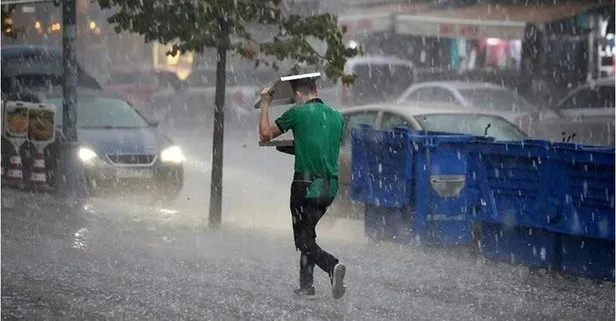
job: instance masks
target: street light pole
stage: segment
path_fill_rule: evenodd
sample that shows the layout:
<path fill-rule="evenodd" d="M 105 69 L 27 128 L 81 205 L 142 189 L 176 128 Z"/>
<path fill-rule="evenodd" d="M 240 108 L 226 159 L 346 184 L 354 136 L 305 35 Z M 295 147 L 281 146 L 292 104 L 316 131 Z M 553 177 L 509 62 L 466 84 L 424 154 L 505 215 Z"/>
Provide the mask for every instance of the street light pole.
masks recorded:
<path fill-rule="evenodd" d="M 62 127 L 63 139 L 60 145 L 60 153 L 57 176 L 55 180 L 56 184 L 56 193 L 61 197 L 70 201 L 74 201 L 87 198 L 88 196 L 83 165 L 78 156 L 78 151 L 79 147 L 77 139 L 76 121 L 77 119 L 77 91 L 76 91 L 78 79 L 76 52 L 76 0 L 62 0 L 63 59 L 64 80 L 63 85 L 63 100 L 62 117 L 63 123 Z"/>

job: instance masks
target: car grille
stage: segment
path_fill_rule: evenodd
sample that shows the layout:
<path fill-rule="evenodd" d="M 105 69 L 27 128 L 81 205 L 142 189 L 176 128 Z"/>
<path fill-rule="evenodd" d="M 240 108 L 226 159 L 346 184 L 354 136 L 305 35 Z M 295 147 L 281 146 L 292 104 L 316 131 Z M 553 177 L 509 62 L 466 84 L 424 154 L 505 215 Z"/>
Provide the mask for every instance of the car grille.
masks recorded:
<path fill-rule="evenodd" d="M 146 154 L 107 154 L 108 159 L 115 164 L 125 164 L 129 165 L 144 164 L 150 164 L 154 162 L 156 155 Z"/>

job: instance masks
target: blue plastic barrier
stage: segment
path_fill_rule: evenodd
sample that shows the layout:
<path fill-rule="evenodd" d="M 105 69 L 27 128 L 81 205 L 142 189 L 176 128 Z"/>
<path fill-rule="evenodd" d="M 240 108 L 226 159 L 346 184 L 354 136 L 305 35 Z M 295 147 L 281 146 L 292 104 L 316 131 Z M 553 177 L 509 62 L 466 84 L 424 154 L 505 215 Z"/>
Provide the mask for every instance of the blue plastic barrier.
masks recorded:
<path fill-rule="evenodd" d="M 376 131 L 369 125 L 363 125 L 352 131 L 352 160 L 351 191 L 350 196 L 352 200 L 378 206 L 398 208 L 407 205 L 410 199 L 409 185 L 412 178 L 412 151 L 409 144 L 407 131 Z"/>
<path fill-rule="evenodd" d="M 471 230 L 472 222 L 469 216 L 468 197 L 466 186 L 468 163 L 468 145 L 472 143 L 473 137 L 468 135 L 454 135 L 414 134 L 410 136 L 411 143 L 414 147 L 415 155 L 414 159 L 415 165 L 414 198 L 413 219 L 411 223 L 411 231 L 425 243 L 447 245 L 466 245 L 472 243 L 472 235 Z"/>
<path fill-rule="evenodd" d="M 468 163 L 468 152 L 466 147 L 472 140 L 473 136 L 410 132 L 407 128 L 397 128 L 392 131 L 379 131 L 369 126 L 363 126 L 353 131 L 352 164 L 353 170 L 351 192 L 352 199 L 366 203 L 364 218 L 366 233 L 371 235 L 378 231 L 378 235 L 387 238 L 407 239 L 407 232 L 412 233 L 415 238 L 426 244 L 458 245 L 471 243 L 471 221 L 468 215 L 465 187 Z M 401 223 L 406 229 L 404 233 L 399 228 Z"/>
<path fill-rule="evenodd" d="M 368 140 L 372 138 L 367 135 L 369 129 L 373 129 L 374 125 L 360 124 L 358 129 L 352 129 L 352 136 L 351 163 L 351 185 L 349 195 L 351 200 L 365 203 L 369 203 L 373 196 L 372 186 L 368 184 L 370 173 L 368 165 L 369 150 L 372 146 Z"/>
<path fill-rule="evenodd" d="M 552 144 L 546 141 L 531 140 L 520 142 L 478 143 L 474 146 L 472 156 L 474 164 L 469 171 L 471 184 L 480 193 L 479 209 L 476 219 L 485 222 L 540 228 L 560 233 L 614 240 L 614 148 L 563 143 Z"/>
<path fill-rule="evenodd" d="M 509 226 L 505 226 L 497 224 L 483 223 L 481 226 L 481 249 L 484 256 L 492 260 L 504 262 L 516 265 L 520 264 L 533 267 L 552 269 L 559 269 L 559 251 L 557 247 L 558 236 L 543 229 L 525 227 Z"/>
<path fill-rule="evenodd" d="M 469 170 L 471 185 L 479 191 L 480 199 L 476 219 L 483 222 L 482 240 L 486 257 L 501 261 L 509 261 L 507 254 L 530 266 L 557 267 L 568 273 L 593 278 L 613 278 L 614 210 L 614 149 L 610 147 L 593 146 L 532 140 L 520 142 L 480 143 L 475 145 L 471 154 L 474 162 Z M 546 260 L 538 259 L 534 250 L 529 252 L 529 247 L 546 249 Z M 533 236 L 512 231 L 534 231 Z M 582 243 L 593 245 L 584 249 L 578 247 Z M 511 231 L 501 236 L 503 229 Z"/>
<path fill-rule="evenodd" d="M 614 278 L 614 171 L 615 151 L 613 147 L 594 146 L 533 140 L 497 142 L 490 138 L 431 132 L 411 132 L 405 129 L 390 131 L 378 131 L 371 127 L 363 127 L 353 132 L 353 199 L 366 203 L 365 220 L 366 234 L 389 239 L 419 239 L 423 244 L 462 245 L 471 243 L 473 222 L 480 222 L 482 248 L 486 257 L 496 260 L 549 268 L 558 268 L 572 274 L 596 278 Z"/>
<path fill-rule="evenodd" d="M 562 234 L 561 245 L 560 251 L 561 255 L 560 269 L 569 274 L 590 278 L 614 280 L 614 272 L 615 244 L 613 240 L 604 240 L 593 238 L 587 238 Z"/>
<path fill-rule="evenodd" d="M 553 223 L 557 216 L 556 209 L 553 205 L 558 200 L 551 185 L 560 177 L 550 170 L 552 161 L 549 142 L 529 140 L 516 142 L 487 142 L 475 144 L 472 156 L 474 164 L 470 173 L 473 184 L 479 190 L 481 201 L 473 206 L 480 207 L 475 218 L 479 221 L 505 225 L 544 228 Z"/>
<path fill-rule="evenodd" d="M 559 222 L 548 227 L 551 231 L 574 235 L 614 241 L 615 236 L 614 229 L 615 224 L 614 199 L 615 190 L 614 173 L 615 152 L 613 148 L 566 144 L 555 144 L 554 149 L 558 161 L 553 171 L 561 176 L 555 189 L 560 191 L 557 207 L 563 218 Z"/>

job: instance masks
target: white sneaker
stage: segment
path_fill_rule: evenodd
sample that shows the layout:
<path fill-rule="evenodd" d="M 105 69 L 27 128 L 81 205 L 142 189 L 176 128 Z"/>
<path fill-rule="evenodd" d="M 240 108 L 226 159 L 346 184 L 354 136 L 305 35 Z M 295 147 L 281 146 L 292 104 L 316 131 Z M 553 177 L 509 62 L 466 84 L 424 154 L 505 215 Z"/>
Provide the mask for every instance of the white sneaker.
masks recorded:
<path fill-rule="evenodd" d="M 332 293 L 334 298 L 337 299 L 341 298 L 345 294 L 346 290 L 344 283 L 344 279 L 346 271 L 345 265 L 341 263 L 337 263 L 334 268 L 332 275 Z"/>

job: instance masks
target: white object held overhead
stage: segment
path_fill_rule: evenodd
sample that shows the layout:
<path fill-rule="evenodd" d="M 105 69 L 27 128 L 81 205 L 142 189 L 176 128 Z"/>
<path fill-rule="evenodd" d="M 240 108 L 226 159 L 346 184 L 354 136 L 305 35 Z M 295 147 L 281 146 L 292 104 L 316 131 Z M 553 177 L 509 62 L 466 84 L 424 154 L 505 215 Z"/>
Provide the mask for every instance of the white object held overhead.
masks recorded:
<path fill-rule="evenodd" d="M 282 106 L 289 105 L 295 103 L 294 98 L 293 91 L 290 84 L 291 81 L 295 80 L 311 78 L 317 78 L 321 77 L 321 73 L 315 72 L 316 73 L 311 73 L 281 77 L 274 83 L 273 87 L 275 91 L 272 101 L 269 106 Z M 260 108 L 261 100 L 259 99 L 254 106 L 256 110 Z"/>
<path fill-rule="evenodd" d="M 316 73 L 312 73 L 297 75 L 281 77 L 280 80 L 281 81 L 289 81 L 301 79 L 310 78 L 317 78 L 321 76 L 322 75 L 318 72 L 314 72 Z"/>

